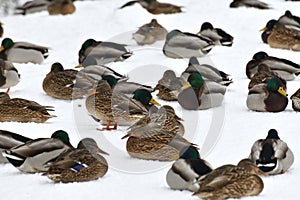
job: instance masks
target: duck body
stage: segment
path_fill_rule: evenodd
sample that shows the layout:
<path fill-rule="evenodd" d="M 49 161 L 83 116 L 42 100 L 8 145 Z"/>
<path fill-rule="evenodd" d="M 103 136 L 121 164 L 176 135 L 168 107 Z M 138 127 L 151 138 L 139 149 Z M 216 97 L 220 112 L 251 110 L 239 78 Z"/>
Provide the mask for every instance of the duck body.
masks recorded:
<path fill-rule="evenodd" d="M 299 113 L 300 109 L 300 89 L 298 89 L 290 98 L 292 101 L 292 106 L 293 110 L 298 111 Z"/>
<path fill-rule="evenodd" d="M 13 42 L 10 38 L 6 38 L 2 40 L 2 47 L 0 53 L 0 58 L 11 62 L 22 63 L 28 63 L 30 62 L 36 64 L 41 64 L 48 56 L 48 47 L 41 46 L 26 42 Z"/>
<path fill-rule="evenodd" d="M 65 15 L 74 13 L 76 9 L 75 5 L 74 5 L 72 0 L 52 0 L 50 4 L 49 4 L 47 8 L 50 15 L 56 15 L 60 14 Z"/>
<path fill-rule="evenodd" d="M 137 43 L 139 45 L 152 44 L 156 42 L 156 41 L 163 40 L 165 39 L 168 32 L 163 26 L 158 23 L 156 19 L 152 19 L 151 22 L 142 26 L 134 33 L 133 34 L 133 38 Z"/>
<path fill-rule="evenodd" d="M 8 161 L 2 154 L 3 151 L 4 153 L 4 150 L 7 150 L 19 145 L 23 144 L 31 140 L 33 139 L 31 139 L 26 137 L 9 131 L 4 130 L 0 130 L 0 163 L 8 163 Z"/>
<path fill-rule="evenodd" d="M 247 77 L 251 79 L 253 75 L 257 72 L 258 66 L 258 65 L 263 64 L 267 65 L 273 71 L 277 73 L 279 77 L 283 78 L 285 80 L 294 80 L 296 75 L 297 76 L 300 72 L 300 65 L 297 64 L 291 61 L 284 59 L 270 56 L 264 52 L 256 52 L 258 53 L 254 54 L 253 59 L 247 63 L 246 69 L 246 73 Z"/>
<path fill-rule="evenodd" d="M 0 38 L 3 36 L 4 30 L 2 25 L 4 24 L 1 22 L 0 23 Z"/>
<path fill-rule="evenodd" d="M 246 103 L 248 108 L 251 110 L 263 112 L 280 112 L 284 110 L 287 106 L 288 102 L 288 97 L 287 99 L 286 94 L 283 83 L 277 78 L 273 78 L 269 80 L 267 84 L 264 83 L 260 84 L 254 86 L 249 90 Z M 280 86 L 276 89 L 272 89 L 272 90 L 268 88 L 268 83 L 273 82 L 276 80 L 281 86 Z"/>
<path fill-rule="evenodd" d="M 18 71 L 11 62 L 0 59 L 0 88 L 3 89 L 8 89 L 9 92 L 9 88 L 14 86 L 18 84 L 20 79 L 20 74 L 18 74 Z"/>
<path fill-rule="evenodd" d="M 16 98 L 10 99 L 9 95 L 6 93 L 1 92 L 3 93 L 0 93 L 0 98 L 2 103 L 0 105 L 0 121 L 3 122 L 9 122 L 13 121 L 18 122 L 24 122 L 22 123 L 31 122 L 42 123 L 51 118 L 55 117 L 57 116 L 51 115 L 47 112 L 49 111 L 53 111 L 51 106 L 43 106 L 34 101 L 32 101 L 20 98 Z"/>
<path fill-rule="evenodd" d="M 163 47 L 163 52 L 167 57 L 176 58 L 189 58 L 193 56 L 197 57 L 201 57 L 209 53 L 213 46 L 215 45 L 214 42 L 209 39 L 205 37 L 190 33 L 186 32 L 182 32 L 178 30 L 172 30 L 167 34 L 165 43 Z"/>
<path fill-rule="evenodd" d="M 261 9 L 270 9 L 269 5 L 265 3 L 258 0 L 235 0 L 230 4 L 230 8 L 245 7 L 251 7 Z"/>
<path fill-rule="evenodd" d="M 112 42 L 108 42 L 96 41 L 92 39 L 87 39 L 83 44 L 79 52 L 79 63 L 83 63 L 85 59 L 87 59 L 90 57 L 96 60 L 97 64 L 102 65 L 112 62 L 122 61 L 128 58 L 133 54 L 125 48 L 126 45 L 116 43 Z"/>
<path fill-rule="evenodd" d="M 49 3 L 50 5 L 51 0 L 31 0 L 33 1 L 28 1 L 26 2 L 21 6 L 16 7 L 15 10 L 15 14 L 20 14 L 24 15 L 38 12 L 45 11 L 47 10 Z"/>
<path fill-rule="evenodd" d="M 286 143 L 280 139 L 276 130 L 274 129 L 270 129 L 268 135 L 266 139 L 259 139 L 253 144 L 249 158 L 254 161 L 259 168 L 262 173 L 270 175 L 281 174 L 286 172 L 290 168 L 294 161 L 294 156 L 292 152 Z"/>

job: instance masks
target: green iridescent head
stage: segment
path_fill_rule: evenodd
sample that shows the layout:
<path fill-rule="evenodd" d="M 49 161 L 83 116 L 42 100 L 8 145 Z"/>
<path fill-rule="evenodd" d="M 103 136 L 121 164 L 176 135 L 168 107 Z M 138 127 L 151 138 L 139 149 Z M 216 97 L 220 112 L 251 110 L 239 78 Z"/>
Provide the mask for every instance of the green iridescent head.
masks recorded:
<path fill-rule="evenodd" d="M 281 80 L 275 77 L 274 77 L 270 79 L 267 84 L 267 90 L 271 92 L 278 93 L 284 96 L 287 96 L 286 92 L 284 88 L 284 85 Z"/>
<path fill-rule="evenodd" d="M 201 88 L 203 86 L 204 82 L 203 77 L 202 78 L 201 74 L 197 73 L 192 73 L 188 78 L 188 80 L 187 80 L 193 88 Z"/>
<path fill-rule="evenodd" d="M 159 103 L 154 100 L 151 94 L 148 90 L 143 89 L 139 89 L 134 92 L 133 100 L 134 99 L 141 102 L 143 105 L 147 106 L 151 106 L 151 104 L 156 105 L 160 105 Z"/>

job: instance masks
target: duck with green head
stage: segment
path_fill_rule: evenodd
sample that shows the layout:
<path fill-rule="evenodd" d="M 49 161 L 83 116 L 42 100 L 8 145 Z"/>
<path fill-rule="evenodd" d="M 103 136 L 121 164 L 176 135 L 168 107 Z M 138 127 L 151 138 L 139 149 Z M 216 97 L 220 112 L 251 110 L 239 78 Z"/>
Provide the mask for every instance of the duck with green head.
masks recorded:
<path fill-rule="evenodd" d="M 20 63 L 27 63 L 29 62 L 37 64 L 41 64 L 48 56 L 48 47 L 41 46 L 26 42 L 15 42 L 10 38 L 6 38 L 2 40 L 2 41 L 0 49 L 0 58 L 6 60 L 13 62 Z"/>
<path fill-rule="evenodd" d="M 283 111 L 287 107 L 288 101 L 285 86 L 279 78 L 273 77 L 267 83 L 263 83 L 256 85 L 249 90 L 246 103 L 248 108 L 251 110 L 263 112 L 279 112 Z"/>
<path fill-rule="evenodd" d="M 144 89 L 139 89 L 134 92 L 134 96 L 131 98 L 120 92 L 112 89 L 116 84 L 116 80 L 112 76 L 106 77 L 104 75 L 103 80 L 99 80 L 95 93 L 88 96 L 85 103 L 88 112 L 95 118 L 100 120 L 102 124 L 106 124 L 106 130 L 116 129 L 118 124 L 121 125 L 131 125 L 138 120 L 144 116 L 148 113 L 148 109 L 153 105 L 159 105 L 152 97 L 151 93 Z M 110 128 L 110 123 L 114 123 L 114 127 Z"/>
<path fill-rule="evenodd" d="M 5 151 L 3 154 L 8 160 L 11 164 L 15 166 L 19 171 L 30 173 L 43 172 L 47 171 L 48 167 L 44 165 L 50 161 L 57 158 L 60 154 L 64 152 L 73 147 L 70 143 L 68 133 L 62 130 L 59 130 L 54 132 L 50 138 L 40 138 L 32 140 L 21 145 L 17 146 Z"/>
<path fill-rule="evenodd" d="M 191 73 L 188 77 L 187 82 L 181 89 L 181 90 L 178 95 L 178 102 L 184 109 L 191 110 L 197 110 L 206 109 L 219 106 L 221 105 L 226 91 L 226 86 L 225 86 L 213 81 L 204 81 L 204 80 L 200 73 Z"/>
<path fill-rule="evenodd" d="M 192 147 L 190 147 L 179 157 L 181 158 L 174 162 L 171 168 L 167 173 L 166 178 L 167 183 L 171 189 L 178 190 L 188 190 L 193 192 L 197 192 L 198 191 L 200 187 L 199 182 L 197 182 L 198 179 L 212 171 L 212 168 L 210 164 L 206 161 L 200 158 L 200 154 L 199 154 L 198 150 Z"/>

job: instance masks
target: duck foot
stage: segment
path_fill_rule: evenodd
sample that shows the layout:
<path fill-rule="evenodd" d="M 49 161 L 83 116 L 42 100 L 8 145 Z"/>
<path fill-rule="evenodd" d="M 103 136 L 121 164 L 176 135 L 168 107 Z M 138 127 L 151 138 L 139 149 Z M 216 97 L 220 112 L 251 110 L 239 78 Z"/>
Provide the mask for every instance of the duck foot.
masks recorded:
<path fill-rule="evenodd" d="M 113 127 L 112 128 L 110 127 L 111 121 L 108 121 L 106 127 L 101 129 L 96 128 L 98 129 L 97 130 L 101 131 L 108 130 L 117 130 L 117 122 L 115 122 Z"/>
<path fill-rule="evenodd" d="M 6 92 L 8 94 L 10 90 L 10 88 L 8 88 Z"/>

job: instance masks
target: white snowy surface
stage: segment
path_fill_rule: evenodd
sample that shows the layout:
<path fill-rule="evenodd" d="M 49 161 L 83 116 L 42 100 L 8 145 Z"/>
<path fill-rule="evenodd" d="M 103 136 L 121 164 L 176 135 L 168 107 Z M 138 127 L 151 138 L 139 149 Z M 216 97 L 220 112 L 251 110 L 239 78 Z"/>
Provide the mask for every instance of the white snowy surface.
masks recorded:
<path fill-rule="evenodd" d="M 42 82 L 53 62 L 60 62 L 67 68 L 72 68 L 78 64 L 78 52 L 83 42 L 88 38 L 126 43 L 134 55 L 124 62 L 113 63 L 108 66 L 123 74 L 128 74 L 132 81 L 154 85 L 165 70 L 170 68 L 180 73 L 186 68 L 188 60 L 166 58 L 161 51 L 163 41 L 147 46 L 137 46 L 130 36 L 140 26 L 155 18 L 168 30 L 177 29 L 188 32 L 197 32 L 203 22 L 208 21 L 234 36 L 234 43 L 232 47 L 216 47 L 205 57 L 200 59 L 201 63 L 211 63 L 232 76 L 234 83 L 229 86 L 222 107 L 200 111 L 185 111 L 176 103 L 170 103 L 158 100 L 162 104 L 170 104 L 175 108 L 179 116 L 183 116 L 186 131 L 185 136 L 192 142 L 198 144 L 201 150 L 201 155 L 215 167 L 229 163 L 236 164 L 239 160 L 248 156 L 252 145 L 257 139 L 266 137 L 267 131 L 271 128 L 277 129 L 281 138 L 288 143 L 295 155 L 295 162 L 291 169 L 283 175 L 263 177 L 265 188 L 259 196 L 244 199 L 267 199 L 278 200 L 299 198 L 298 183 L 300 172 L 297 156 L 300 151 L 298 130 L 300 115 L 292 110 L 291 101 L 285 111 L 278 113 L 261 113 L 250 111 L 246 108 L 247 86 L 249 81 L 245 74 L 245 65 L 257 51 L 265 51 L 270 55 L 288 59 L 300 63 L 300 53 L 278 49 L 272 49 L 261 41 L 259 30 L 272 18 L 278 19 L 288 9 L 295 15 L 300 16 L 300 2 L 287 2 L 283 0 L 264 0 L 274 8 L 270 10 L 260 10 L 252 8 L 229 9 L 230 0 L 189 0 L 163 1 L 183 6 L 186 12 L 180 14 L 164 15 L 152 15 L 138 5 L 127 7 L 121 10 L 117 9 L 127 0 L 100 0 L 98 1 L 75 1 L 76 10 L 75 14 L 64 16 L 49 16 L 47 11 L 23 16 L 9 16 L 1 18 L 5 31 L 3 38 L 9 37 L 16 41 L 26 41 L 51 47 L 50 55 L 41 65 L 29 64 L 15 64 L 21 75 L 21 82 L 10 90 L 11 97 L 20 97 L 34 100 L 43 105 L 51 105 L 55 107 L 53 114 L 58 116 L 42 124 L 30 123 L 1 123 L 0 128 L 34 138 L 49 137 L 55 130 L 62 129 L 70 133 L 71 143 L 75 146 L 82 137 L 90 136 L 95 138 L 103 150 L 110 153 L 106 158 L 109 164 L 109 171 L 104 177 L 98 180 L 84 183 L 54 184 L 46 177 L 36 174 L 23 174 L 9 164 L 0 165 L 0 191 L 2 198 L 13 200 L 21 200 L 104 199 L 126 199 L 137 200 L 170 199 L 174 200 L 189 199 L 198 199 L 198 197 L 192 197 L 189 191 L 174 191 L 168 188 L 165 179 L 167 171 L 172 163 L 139 160 L 128 156 L 125 148 L 126 140 L 121 140 L 127 127 L 120 127 L 119 131 L 97 131 L 100 125 L 89 117 L 84 107 L 84 100 L 64 101 L 47 96 L 42 89 Z M 299 77 L 287 83 L 288 93 L 290 97 L 300 86 Z"/>

